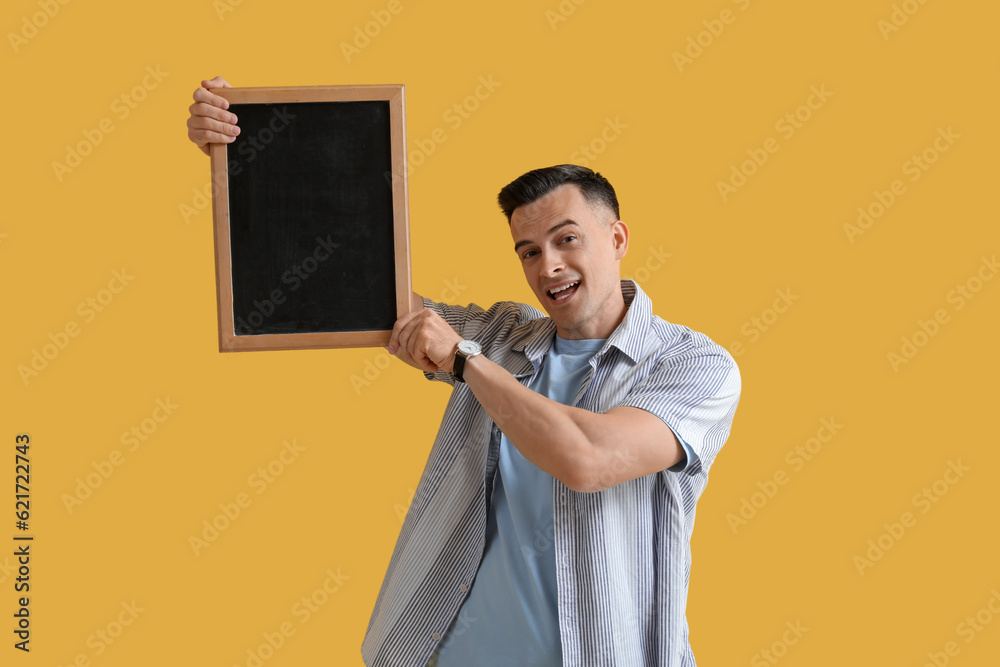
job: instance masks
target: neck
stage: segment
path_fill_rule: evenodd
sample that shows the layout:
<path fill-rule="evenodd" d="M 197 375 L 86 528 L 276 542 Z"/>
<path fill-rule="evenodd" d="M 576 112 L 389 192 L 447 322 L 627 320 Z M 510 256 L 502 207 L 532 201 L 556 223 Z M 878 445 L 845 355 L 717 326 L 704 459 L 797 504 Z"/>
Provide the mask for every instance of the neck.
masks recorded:
<path fill-rule="evenodd" d="M 570 329 L 557 325 L 557 334 L 564 339 L 607 339 L 622 322 L 627 312 L 627 307 L 620 286 L 620 282 L 616 282 L 616 286 L 602 305 L 600 311 L 587 321 L 578 327 Z"/>

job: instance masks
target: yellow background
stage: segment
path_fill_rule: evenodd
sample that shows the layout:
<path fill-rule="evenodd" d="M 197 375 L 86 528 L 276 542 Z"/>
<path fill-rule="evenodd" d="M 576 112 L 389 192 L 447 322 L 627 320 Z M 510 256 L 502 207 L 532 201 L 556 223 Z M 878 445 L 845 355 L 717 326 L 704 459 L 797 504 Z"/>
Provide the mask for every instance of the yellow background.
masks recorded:
<path fill-rule="evenodd" d="M 932 652 L 960 667 L 994 665 L 1000 650 L 1000 618 L 969 636 L 958 629 L 1000 589 L 996 509 L 997 310 L 1000 280 L 987 281 L 960 309 L 948 296 L 998 252 L 997 5 L 984 2 L 906 2 L 912 14 L 888 33 L 894 2 L 705 1 L 680 3 L 400 1 L 402 9 L 349 59 L 343 51 L 389 2 L 68 2 L 48 19 L 37 0 L 4 3 L 5 212 L 0 222 L 0 264 L 4 286 L 2 420 L 4 506 L 13 511 L 14 435 L 31 434 L 32 653 L 12 649 L 14 512 L 4 511 L 0 581 L 4 665 L 126 665 L 241 665 L 286 621 L 296 630 L 263 665 L 360 665 L 360 644 L 406 508 L 424 463 L 449 392 L 377 348 L 219 354 L 211 211 L 198 197 L 209 181 L 209 161 L 185 136 L 189 103 L 200 80 L 222 74 L 233 86 L 405 83 L 410 156 L 440 127 L 446 135 L 409 178 L 413 281 L 420 294 L 462 302 L 533 301 L 494 199 L 500 187 L 528 169 L 581 159 L 580 146 L 602 149 L 589 163 L 614 183 L 633 236 L 622 274 L 639 276 L 659 316 L 703 332 L 738 354 L 744 389 L 730 438 L 717 460 L 697 513 L 688 615 L 694 652 L 700 665 L 766 664 L 761 650 L 780 652 L 782 665 L 924 665 Z M 724 202 L 717 185 L 770 137 L 780 147 Z M 253 502 L 197 556 L 189 541 L 242 492 Z M 907 190 L 853 243 L 844 229 L 898 178 Z M 285 440 L 306 448 L 258 495 L 248 478 L 277 457 Z M 907 363 L 893 367 L 889 358 L 941 308 L 947 319 Z M 916 520 L 875 563 L 859 572 L 860 558 L 906 511 Z M 959 136 L 914 183 L 904 164 L 932 146 L 940 128 Z M 18 371 L 73 321 L 81 328 L 35 377 Z M 785 456 L 817 435 L 824 418 L 843 426 L 797 471 Z M 64 498 L 117 451 L 121 466 L 70 510 Z M 179 406 L 132 452 L 121 435 L 154 417 L 157 398 Z M 88 321 L 78 308 L 123 270 L 134 278 Z M 304 623 L 294 606 L 323 586 L 328 570 L 347 578 Z M 782 470 L 788 480 L 735 532 L 730 519 Z M 480 76 L 500 84 L 454 129 L 445 112 L 474 95 Z M 951 460 L 969 469 L 932 504 L 913 497 L 943 478 Z M 87 133 L 102 139 L 68 174 L 54 169 Z M 142 611 L 110 645 L 97 639 L 133 600 Z M 787 139 L 775 125 L 796 110 L 808 119 Z M 679 69 L 676 59 L 701 34 L 702 52 Z M 784 313 L 769 312 L 780 289 L 798 297 Z M 831 93 L 806 113 L 811 86 Z M 122 119 L 120 96 L 145 98 Z M 809 630 L 789 646 L 786 622 Z M 114 131 L 94 135 L 105 118 Z"/>

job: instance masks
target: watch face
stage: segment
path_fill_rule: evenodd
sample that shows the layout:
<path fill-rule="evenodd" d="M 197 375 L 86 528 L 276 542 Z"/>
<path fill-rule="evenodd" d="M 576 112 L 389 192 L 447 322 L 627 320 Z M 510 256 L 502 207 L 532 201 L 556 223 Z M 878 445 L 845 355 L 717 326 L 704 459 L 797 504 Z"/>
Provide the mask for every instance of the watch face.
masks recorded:
<path fill-rule="evenodd" d="M 464 355 L 472 355 L 481 353 L 481 348 L 479 344 L 474 341 L 464 340 L 458 344 L 458 348 Z"/>

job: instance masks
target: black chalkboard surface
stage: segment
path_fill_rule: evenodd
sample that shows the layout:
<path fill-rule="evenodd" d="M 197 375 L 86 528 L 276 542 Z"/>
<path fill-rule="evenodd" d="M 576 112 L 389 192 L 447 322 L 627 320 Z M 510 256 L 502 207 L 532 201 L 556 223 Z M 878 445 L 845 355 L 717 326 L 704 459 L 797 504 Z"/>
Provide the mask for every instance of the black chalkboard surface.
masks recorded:
<path fill-rule="evenodd" d="M 225 88 L 212 91 L 228 99 L 242 132 L 232 144 L 212 144 L 213 202 L 215 209 L 217 284 L 219 311 L 220 351 L 346 347 L 386 345 L 395 319 L 410 311 L 410 278 L 402 86 L 326 86 L 271 88 Z"/>

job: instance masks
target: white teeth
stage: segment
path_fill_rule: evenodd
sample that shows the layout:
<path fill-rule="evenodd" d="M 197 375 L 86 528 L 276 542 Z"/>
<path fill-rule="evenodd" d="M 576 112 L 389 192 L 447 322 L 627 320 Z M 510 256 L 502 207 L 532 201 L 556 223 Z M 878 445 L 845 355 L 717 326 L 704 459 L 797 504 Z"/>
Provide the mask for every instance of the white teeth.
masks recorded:
<path fill-rule="evenodd" d="M 555 298 L 566 298 L 564 297 L 556 297 L 555 295 L 572 287 L 574 287 L 580 284 L 579 281 L 577 281 L 562 287 L 554 290 L 550 290 L 549 293 Z"/>

